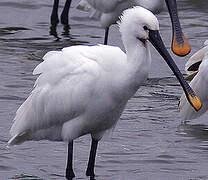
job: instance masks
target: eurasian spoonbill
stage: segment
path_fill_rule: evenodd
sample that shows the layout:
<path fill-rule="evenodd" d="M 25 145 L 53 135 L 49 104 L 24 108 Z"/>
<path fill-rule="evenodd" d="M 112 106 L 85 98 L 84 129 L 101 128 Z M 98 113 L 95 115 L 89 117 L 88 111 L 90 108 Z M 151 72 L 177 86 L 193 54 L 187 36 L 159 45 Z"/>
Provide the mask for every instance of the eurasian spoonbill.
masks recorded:
<path fill-rule="evenodd" d="M 52 51 L 47 53 L 43 58 L 44 61 L 37 66 L 32 73 L 39 76 L 35 83 L 33 91 L 17 111 L 10 132 L 12 137 L 7 144 L 12 145 L 19 144 L 25 141 L 46 139 L 54 141 L 68 141 L 68 158 L 66 170 L 66 178 L 71 179 L 75 176 L 72 165 L 73 149 L 73 140 L 86 134 L 91 134 L 92 141 L 88 165 L 86 172 L 87 176 L 94 177 L 94 170 L 95 160 L 98 142 L 102 137 L 106 130 L 113 128 L 121 115 L 128 101 L 136 92 L 140 86 L 147 78 L 151 63 L 150 41 L 170 67 L 178 79 L 185 92 L 190 103 L 198 110 L 202 107 L 200 101 L 184 79 L 182 75 L 166 49 L 159 34 L 159 24 L 157 18 L 149 11 L 141 7 L 135 7 L 125 11 L 124 12 L 119 23 L 121 36 L 126 50 L 126 54 L 118 47 L 104 45 L 88 46 L 81 45 L 64 48 L 60 51 Z"/>
<path fill-rule="evenodd" d="M 205 46 L 194 54 L 187 62 L 185 66 L 185 69 L 188 75 L 187 79 L 191 80 L 190 85 L 193 89 L 198 95 L 203 104 L 202 108 L 197 112 L 191 107 L 184 96 L 183 94 L 181 97 L 179 106 L 180 108 L 180 113 L 183 120 L 184 121 L 194 119 L 200 116 L 207 111 L 208 107 L 208 41 L 205 41 L 204 46 L 205 44 Z"/>
<path fill-rule="evenodd" d="M 103 0 L 81 0 L 83 1 L 87 1 L 96 10 L 101 12 L 101 14 L 100 21 L 101 25 L 105 30 L 104 44 L 107 44 L 109 31 L 109 27 L 113 24 L 118 20 L 118 18 L 125 9 L 135 6 L 141 6 L 153 12 L 154 13 L 159 13 L 163 8 L 164 4 L 164 0 L 113 0 L 109 1 Z M 171 18 L 172 26 L 172 50 L 176 55 L 183 56 L 187 55 L 191 50 L 191 48 L 187 40 L 182 31 L 180 23 L 178 17 L 176 0 L 165 0 Z"/>

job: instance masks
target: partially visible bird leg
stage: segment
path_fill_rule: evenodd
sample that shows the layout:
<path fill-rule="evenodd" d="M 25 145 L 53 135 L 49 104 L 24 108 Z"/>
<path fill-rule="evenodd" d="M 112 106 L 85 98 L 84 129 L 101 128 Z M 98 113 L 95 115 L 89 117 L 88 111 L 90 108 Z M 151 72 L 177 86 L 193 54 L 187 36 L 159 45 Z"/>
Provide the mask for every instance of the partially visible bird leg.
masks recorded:
<path fill-rule="evenodd" d="M 73 159 L 73 139 L 72 141 L 68 143 L 68 157 L 67 161 L 66 174 L 66 178 L 69 180 L 70 180 L 75 177 L 75 176 L 72 165 Z"/>
<path fill-rule="evenodd" d="M 98 143 L 98 140 L 96 140 L 93 138 L 92 137 L 91 147 L 89 159 L 88 164 L 88 166 L 86 171 L 86 175 L 92 177 L 90 178 L 94 178 L 95 174 L 94 172 L 95 160 Z"/>
<path fill-rule="evenodd" d="M 68 25 L 68 16 L 71 3 L 71 0 L 66 0 L 64 8 L 61 15 L 61 23 L 65 25 Z"/>

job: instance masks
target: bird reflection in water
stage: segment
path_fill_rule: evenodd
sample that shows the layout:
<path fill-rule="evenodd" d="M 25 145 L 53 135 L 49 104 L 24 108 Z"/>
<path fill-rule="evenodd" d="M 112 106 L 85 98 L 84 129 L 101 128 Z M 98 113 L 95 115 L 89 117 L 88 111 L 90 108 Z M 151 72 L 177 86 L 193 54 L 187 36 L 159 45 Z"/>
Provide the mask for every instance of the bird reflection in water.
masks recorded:
<path fill-rule="evenodd" d="M 197 139 L 204 140 L 202 141 L 206 140 L 207 142 L 208 138 L 208 126 L 203 124 L 189 124 L 186 122 L 181 124 L 178 127 L 178 133 L 183 136 L 186 137 L 193 137 Z"/>
<path fill-rule="evenodd" d="M 51 35 L 55 37 L 57 42 L 58 41 L 61 39 L 58 35 L 57 30 L 57 26 L 55 26 L 51 25 L 50 28 L 50 33 L 49 31 L 50 35 Z M 61 35 L 67 38 L 71 39 L 70 34 L 70 26 L 68 25 L 64 25 L 63 27 L 63 31 Z"/>

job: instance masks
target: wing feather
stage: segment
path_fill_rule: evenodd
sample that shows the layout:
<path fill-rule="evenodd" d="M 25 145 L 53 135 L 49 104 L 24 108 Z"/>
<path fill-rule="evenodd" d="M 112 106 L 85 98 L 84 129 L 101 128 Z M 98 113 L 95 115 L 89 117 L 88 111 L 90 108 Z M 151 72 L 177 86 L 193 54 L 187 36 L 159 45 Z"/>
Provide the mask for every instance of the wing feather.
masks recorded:
<path fill-rule="evenodd" d="M 79 54 L 75 55 L 72 53 L 77 53 L 76 51 L 72 51 L 73 48 L 64 49 L 66 50 L 58 51 L 53 51 L 48 53 L 43 57 L 44 61 L 36 67 L 33 73 L 36 74 L 40 74 L 35 83 L 35 87 L 29 96 L 26 100 L 20 107 L 17 111 L 14 120 L 14 122 L 10 131 L 12 136 L 24 133 L 22 132 L 34 131 L 56 125 L 57 124 L 61 124 L 81 114 L 85 107 L 87 102 L 87 97 L 89 97 L 93 90 L 93 84 L 95 84 L 97 79 L 99 75 L 99 67 L 96 61 L 93 61 L 86 58 Z M 84 91 L 82 87 L 86 87 Z M 71 59 L 75 57 L 77 59 Z"/>
<path fill-rule="evenodd" d="M 34 89 L 26 100 L 17 111 L 10 132 L 13 137 L 10 142 L 11 144 L 23 142 L 28 139 L 41 139 L 46 131 L 40 131 L 43 129 L 48 130 L 53 129 L 53 127 L 59 127 L 56 134 L 61 134 L 60 132 L 62 124 L 83 114 L 95 90 L 95 85 L 99 79 L 102 72 L 112 68 L 112 64 L 118 62 L 113 61 L 118 55 L 120 56 L 119 60 L 123 61 L 126 56 L 119 48 L 99 45 L 100 46 L 74 46 L 62 49 L 62 51 L 56 51 L 48 52 L 43 58 L 44 61 L 41 63 L 34 69 L 33 74 L 40 74 L 35 83 Z M 38 137 L 37 131 L 41 132 L 41 137 Z M 31 137 L 32 134 L 37 137 Z M 58 136 L 57 139 L 61 139 Z"/>

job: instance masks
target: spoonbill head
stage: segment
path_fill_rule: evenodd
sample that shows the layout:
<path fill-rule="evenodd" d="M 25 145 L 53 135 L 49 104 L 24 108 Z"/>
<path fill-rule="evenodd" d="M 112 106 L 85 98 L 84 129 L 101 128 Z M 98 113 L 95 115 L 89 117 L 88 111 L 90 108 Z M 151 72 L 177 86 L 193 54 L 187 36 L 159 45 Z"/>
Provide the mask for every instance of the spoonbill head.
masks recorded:
<path fill-rule="evenodd" d="M 113 128 L 121 115 L 128 101 L 136 92 L 140 86 L 147 78 L 151 63 L 150 46 L 150 41 L 163 57 L 179 80 L 190 102 L 198 111 L 201 107 L 197 106 L 200 102 L 192 90 L 183 78 L 182 75 L 166 49 L 159 34 L 159 24 L 157 18 L 149 11 L 141 7 L 135 7 L 125 11 L 124 12 L 119 23 L 122 39 L 126 50 L 126 54 L 118 47 L 104 45 L 90 46 L 73 46 L 65 48 L 60 51 L 52 51 L 47 53 L 43 58 L 44 61 L 34 69 L 33 74 L 39 74 L 33 90 L 27 99 L 18 109 L 12 126 L 10 132 L 12 136 L 8 143 L 10 145 L 19 144 L 25 141 L 46 139 L 56 141 L 68 141 L 68 157 L 66 171 L 66 178 L 71 179 L 75 176 L 72 165 L 73 149 L 73 140 L 86 134 L 91 134 L 92 141 L 86 176 L 95 177 L 94 169 L 96 153 L 98 142 L 102 137 L 106 130 Z"/>
<path fill-rule="evenodd" d="M 208 41 L 205 41 L 204 45 L 205 45 L 203 48 L 198 51 L 193 55 L 191 57 L 187 62 L 185 66 L 185 69 L 188 75 L 187 79 L 190 80 L 190 85 L 195 91 L 198 95 L 203 104 L 202 108 L 197 112 L 189 106 L 189 104 L 186 100 L 183 93 L 181 97 L 179 106 L 180 110 L 180 114 L 182 118 L 183 121 L 194 119 L 200 116 L 207 111 L 208 107 L 208 100 L 207 102 L 208 96 Z"/>

